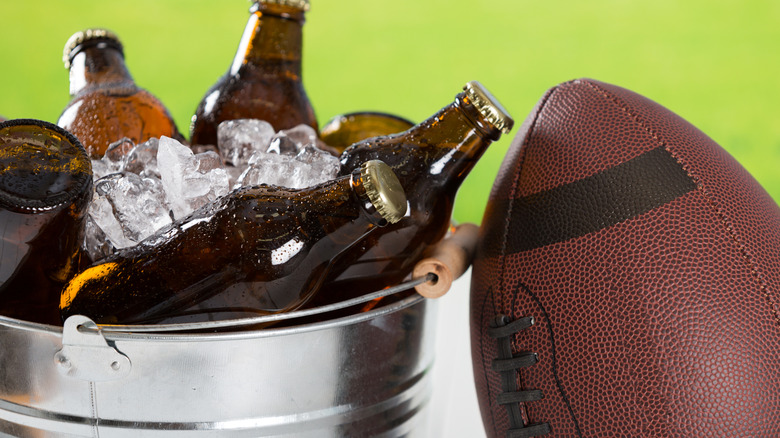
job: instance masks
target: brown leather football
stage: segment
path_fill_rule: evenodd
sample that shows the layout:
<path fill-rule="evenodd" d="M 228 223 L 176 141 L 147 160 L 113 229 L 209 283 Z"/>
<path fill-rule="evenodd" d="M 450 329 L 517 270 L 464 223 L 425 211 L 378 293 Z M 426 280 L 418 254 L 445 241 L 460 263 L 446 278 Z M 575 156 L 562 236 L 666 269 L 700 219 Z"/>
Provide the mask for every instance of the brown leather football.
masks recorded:
<path fill-rule="evenodd" d="M 770 196 L 727 152 L 695 127 L 660 105 L 626 89 L 588 79 L 567 82 L 548 91 L 524 123 L 507 154 L 493 188 L 481 229 L 480 242 L 472 273 L 471 317 L 472 353 L 476 386 L 484 425 L 489 437 L 555 436 L 560 437 L 780 436 L 780 210 Z"/>

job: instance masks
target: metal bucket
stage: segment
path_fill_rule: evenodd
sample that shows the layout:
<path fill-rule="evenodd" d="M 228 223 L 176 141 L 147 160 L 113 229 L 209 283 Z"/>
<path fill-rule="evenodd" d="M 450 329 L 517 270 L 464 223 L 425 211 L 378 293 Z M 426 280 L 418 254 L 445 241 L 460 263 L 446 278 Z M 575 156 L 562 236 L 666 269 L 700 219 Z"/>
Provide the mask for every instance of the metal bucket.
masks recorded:
<path fill-rule="evenodd" d="M 426 405 L 431 392 L 430 371 L 433 361 L 435 321 L 432 302 L 415 295 L 379 309 L 321 323 L 254 331 L 202 334 L 180 334 L 110 331 L 81 316 L 70 317 L 63 328 L 41 325 L 0 317 L 0 436 L 31 437 L 194 437 L 347 437 L 351 436 L 428 437 Z"/>

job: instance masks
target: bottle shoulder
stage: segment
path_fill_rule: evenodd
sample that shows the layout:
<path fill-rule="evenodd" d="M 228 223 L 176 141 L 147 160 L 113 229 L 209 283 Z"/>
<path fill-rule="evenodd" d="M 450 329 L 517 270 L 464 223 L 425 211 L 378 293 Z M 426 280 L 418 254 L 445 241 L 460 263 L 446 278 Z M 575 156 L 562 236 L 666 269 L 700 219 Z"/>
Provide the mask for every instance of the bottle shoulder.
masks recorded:
<path fill-rule="evenodd" d="M 235 77 L 225 75 L 206 92 L 195 112 L 193 126 L 193 136 L 197 138 L 201 131 L 212 130 L 215 137 L 216 129 L 221 121 L 246 118 L 265 120 L 273 125 L 275 130 L 289 129 L 303 123 L 317 129 L 317 121 L 313 108 L 301 82 L 277 77 L 258 77 L 254 78 L 245 76 Z"/>
<path fill-rule="evenodd" d="M 81 102 L 94 102 L 95 104 L 106 103 L 113 101 L 120 101 L 124 103 L 133 103 L 159 109 L 167 113 L 167 109 L 160 99 L 145 89 L 132 85 L 125 86 L 97 87 L 91 87 L 83 90 L 74 96 L 65 108 L 77 105 Z"/>
<path fill-rule="evenodd" d="M 87 92 L 81 93 L 73 98 L 64 109 L 59 118 L 57 124 L 66 129 L 87 130 L 95 135 L 100 131 L 116 131 L 117 135 L 129 137 L 137 143 L 152 137 L 158 137 L 164 135 L 174 138 L 181 137 L 170 113 L 160 100 L 145 89 L 136 88 L 116 92 L 112 90 L 99 89 Z M 120 132 L 123 125 L 136 127 L 140 134 L 134 136 L 135 132 Z M 82 142 L 90 143 L 90 139 L 82 139 Z M 94 126 L 96 120 L 100 121 L 99 126 Z M 109 143 L 117 139 L 108 139 Z"/>
<path fill-rule="evenodd" d="M 236 74 L 227 73 L 219 78 L 206 93 L 203 100 L 209 98 L 213 99 L 217 96 L 216 105 L 223 105 L 228 102 L 244 99 L 255 99 L 241 102 L 244 106 L 273 104 L 278 105 L 288 105 L 296 101 L 305 102 L 309 104 L 307 95 L 300 79 L 294 75 L 284 74 L 278 74 L 254 67 L 245 66 Z"/>
<path fill-rule="evenodd" d="M 96 83 L 88 84 L 79 89 L 72 97 L 72 100 L 74 100 L 97 94 L 108 96 L 130 96 L 144 90 L 137 85 L 133 80 L 123 80 L 121 81 L 102 83 Z"/>

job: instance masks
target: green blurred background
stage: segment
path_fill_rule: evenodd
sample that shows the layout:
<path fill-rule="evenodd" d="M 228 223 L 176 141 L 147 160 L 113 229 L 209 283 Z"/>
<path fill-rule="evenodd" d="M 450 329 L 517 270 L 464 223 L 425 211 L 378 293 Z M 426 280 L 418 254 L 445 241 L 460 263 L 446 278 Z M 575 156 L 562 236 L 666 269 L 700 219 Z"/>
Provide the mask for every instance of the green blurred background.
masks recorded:
<path fill-rule="evenodd" d="M 777 51 L 780 40 L 780 2 L 767 0 L 683 1 L 660 0 L 649 2 L 610 0 L 572 1 L 550 0 L 313 0 L 304 32 L 304 81 L 321 124 L 340 113 L 362 110 L 386 111 L 419 122 L 450 102 L 466 81 L 476 79 L 488 86 L 520 124 L 547 88 L 574 78 L 589 77 L 623 86 L 653 99 L 690 121 L 731 152 L 776 199 L 780 199 L 780 124 L 775 121 L 780 113 L 780 60 Z M 208 87 L 229 67 L 248 15 L 248 0 L 85 0 L 20 2 L 4 0 L 1 9 L 0 114 L 10 118 L 32 117 L 55 122 L 68 100 L 68 75 L 61 62 L 61 49 L 71 33 L 89 27 L 107 27 L 118 33 L 125 43 L 127 63 L 138 84 L 158 96 L 170 109 L 181 131 L 186 132 L 192 112 Z M 492 146 L 459 192 L 455 215 L 456 220 L 479 222 L 495 175 L 514 132 Z"/>

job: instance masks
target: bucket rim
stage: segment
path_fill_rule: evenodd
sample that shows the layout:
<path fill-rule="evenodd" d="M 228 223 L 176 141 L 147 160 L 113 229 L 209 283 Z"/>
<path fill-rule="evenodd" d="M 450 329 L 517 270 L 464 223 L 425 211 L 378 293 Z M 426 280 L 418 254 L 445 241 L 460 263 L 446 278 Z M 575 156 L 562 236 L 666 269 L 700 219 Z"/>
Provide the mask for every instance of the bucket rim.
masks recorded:
<path fill-rule="evenodd" d="M 177 333 L 173 334 L 161 333 L 136 333 L 99 330 L 106 340 L 139 341 L 203 342 L 250 339 L 285 336 L 318 331 L 324 331 L 339 327 L 356 324 L 387 315 L 415 305 L 427 299 L 416 293 L 398 301 L 368 311 L 329 320 L 289 327 L 264 329 L 222 333 Z M 8 328 L 32 332 L 40 334 L 62 336 L 63 332 L 63 327 L 20 320 L 0 315 L 0 328 Z"/>

